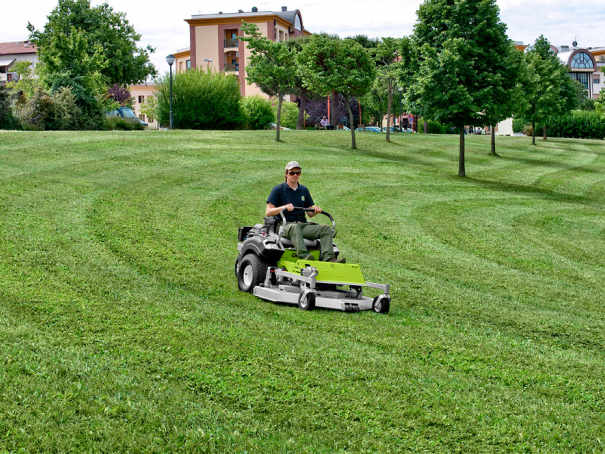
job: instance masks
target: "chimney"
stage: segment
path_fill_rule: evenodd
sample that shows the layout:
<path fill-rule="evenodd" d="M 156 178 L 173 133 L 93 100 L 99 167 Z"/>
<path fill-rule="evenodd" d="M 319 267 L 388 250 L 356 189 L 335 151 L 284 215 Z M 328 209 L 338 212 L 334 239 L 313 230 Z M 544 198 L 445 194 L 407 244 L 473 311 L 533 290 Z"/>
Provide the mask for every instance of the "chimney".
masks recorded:
<path fill-rule="evenodd" d="M 282 6 L 282 11 L 287 11 L 287 6 Z"/>
<path fill-rule="evenodd" d="M 240 10 L 239 8 L 238 13 L 243 13 L 244 12 L 241 8 Z"/>
<path fill-rule="evenodd" d="M 221 11 L 219 11 L 218 14 L 223 14 L 223 12 Z"/>

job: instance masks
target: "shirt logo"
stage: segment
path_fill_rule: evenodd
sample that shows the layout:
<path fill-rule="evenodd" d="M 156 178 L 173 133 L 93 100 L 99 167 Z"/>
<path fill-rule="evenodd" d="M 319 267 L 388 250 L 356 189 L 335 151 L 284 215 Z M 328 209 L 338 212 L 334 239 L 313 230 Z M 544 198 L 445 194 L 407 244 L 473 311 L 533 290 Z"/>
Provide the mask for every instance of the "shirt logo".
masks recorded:
<path fill-rule="evenodd" d="M 305 196 L 302 196 L 301 199 L 304 203 L 305 200 Z"/>

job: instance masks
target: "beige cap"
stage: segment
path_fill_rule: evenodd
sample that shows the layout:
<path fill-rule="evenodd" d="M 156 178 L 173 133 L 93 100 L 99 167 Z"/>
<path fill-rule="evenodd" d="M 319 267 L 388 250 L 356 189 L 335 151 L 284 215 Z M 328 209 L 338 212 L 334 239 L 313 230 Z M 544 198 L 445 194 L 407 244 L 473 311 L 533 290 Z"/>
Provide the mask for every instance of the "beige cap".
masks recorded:
<path fill-rule="evenodd" d="M 290 170 L 294 168 L 301 168 L 300 164 L 298 162 L 294 161 L 291 161 L 286 165 L 285 170 Z"/>

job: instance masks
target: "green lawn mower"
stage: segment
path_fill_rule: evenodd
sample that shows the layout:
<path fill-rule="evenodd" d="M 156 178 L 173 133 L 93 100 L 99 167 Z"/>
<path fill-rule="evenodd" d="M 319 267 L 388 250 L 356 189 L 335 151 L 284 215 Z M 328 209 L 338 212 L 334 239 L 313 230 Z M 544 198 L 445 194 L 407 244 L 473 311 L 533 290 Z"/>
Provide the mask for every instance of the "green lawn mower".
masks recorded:
<path fill-rule="evenodd" d="M 321 261 L 319 240 L 304 240 L 308 250 L 315 260 L 299 259 L 291 240 L 283 237 L 286 225 L 285 207 L 277 217 L 264 217 L 264 224 L 240 227 L 238 237 L 238 256 L 235 263 L 235 272 L 240 290 L 252 293 L 256 296 L 268 301 L 298 305 L 303 310 L 311 310 L 315 308 L 331 309 L 352 312 L 371 310 L 378 313 L 388 314 L 390 307 L 389 285 L 377 284 L 365 281 L 359 265 Z M 363 286 L 381 290 L 383 293 L 373 299 L 362 295 Z M 332 221 L 332 233 L 336 235 L 336 225 L 332 216 L 326 212 L 321 212 Z M 333 244 L 335 256 L 339 254 L 337 246 Z M 295 206 L 296 210 L 314 211 Z"/>

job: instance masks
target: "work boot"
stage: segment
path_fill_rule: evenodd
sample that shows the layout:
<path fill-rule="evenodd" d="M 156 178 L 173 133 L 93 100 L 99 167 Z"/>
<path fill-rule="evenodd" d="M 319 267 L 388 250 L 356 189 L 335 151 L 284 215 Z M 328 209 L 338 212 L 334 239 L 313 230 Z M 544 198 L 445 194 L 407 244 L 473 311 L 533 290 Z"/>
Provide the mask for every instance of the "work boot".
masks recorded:
<path fill-rule="evenodd" d="M 333 258 L 326 261 L 329 261 L 327 262 L 342 263 L 346 263 L 346 259 L 345 258 L 335 259 L 337 258 Z"/>
<path fill-rule="evenodd" d="M 315 259 L 313 255 L 310 254 L 305 257 L 301 258 L 301 260 L 314 261 Z"/>

